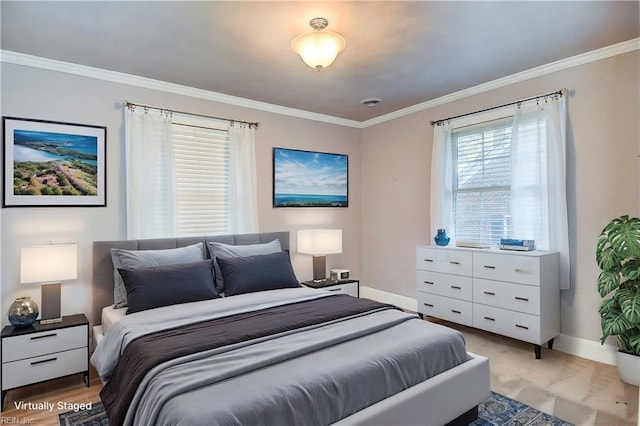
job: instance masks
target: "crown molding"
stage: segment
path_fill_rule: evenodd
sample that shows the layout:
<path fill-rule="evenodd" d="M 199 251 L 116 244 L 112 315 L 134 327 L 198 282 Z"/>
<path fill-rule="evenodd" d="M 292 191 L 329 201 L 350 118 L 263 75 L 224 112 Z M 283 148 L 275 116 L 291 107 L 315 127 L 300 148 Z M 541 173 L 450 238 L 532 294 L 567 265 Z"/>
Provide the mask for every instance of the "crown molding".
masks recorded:
<path fill-rule="evenodd" d="M 288 116 L 362 129 L 411 114 L 471 96 L 548 74 L 640 49 L 640 37 L 630 40 L 547 64 L 459 91 L 377 117 L 362 122 L 278 105 L 162 81 L 144 77 L 51 59 L 0 49 L 0 62 L 60 72 L 181 95 Z"/>
<path fill-rule="evenodd" d="M 501 78 L 450 94 L 422 103 L 405 108 L 361 122 L 361 128 L 365 128 L 414 113 L 468 97 L 513 84 L 559 71 L 582 65 L 640 49 L 640 37 L 630 40 L 547 64 Z"/>
<path fill-rule="evenodd" d="M 350 127 L 360 128 L 362 123 L 357 121 L 268 103 L 245 98 L 228 95 L 216 92 L 173 83 L 166 82 L 145 77 L 103 69 L 40 57 L 7 50 L 0 50 L 0 62 L 54 71 L 123 84 L 155 90 L 252 109 L 294 117 Z"/>

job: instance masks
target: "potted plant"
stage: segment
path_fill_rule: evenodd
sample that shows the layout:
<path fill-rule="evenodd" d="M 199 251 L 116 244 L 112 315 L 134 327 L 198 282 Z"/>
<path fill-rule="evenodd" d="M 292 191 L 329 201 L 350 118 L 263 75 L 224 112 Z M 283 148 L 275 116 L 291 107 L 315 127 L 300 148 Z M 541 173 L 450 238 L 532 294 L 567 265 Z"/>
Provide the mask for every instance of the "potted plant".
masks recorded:
<path fill-rule="evenodd" d="M 600 296 L 604 298 L 600 308 L 602 335 L 601 341 L 602 345 L 609 336 L 616 336 L 619 344 L 619 349 L 617 353 L 618 369 L 621 379 L 627 383 L 634 385 L 640 385 L 640 219 L 624 215 L 614 219 L 605 226 L 597 242 L 596 255 L 596 261 L 602 271 L 597 280 L 597 288 Z"/>

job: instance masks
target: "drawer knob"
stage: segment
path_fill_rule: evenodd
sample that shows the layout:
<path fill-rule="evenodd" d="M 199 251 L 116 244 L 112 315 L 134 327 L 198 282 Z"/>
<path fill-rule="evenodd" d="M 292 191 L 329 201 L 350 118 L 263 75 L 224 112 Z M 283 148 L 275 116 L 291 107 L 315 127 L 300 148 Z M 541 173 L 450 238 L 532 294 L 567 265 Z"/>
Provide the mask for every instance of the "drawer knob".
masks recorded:
<path fill-rule="evenodd" d="M 340 291 L 343 289 L 339 288 L 335 288 L 333 289 L 328 289 L 328 291 L 333 292 Z"/>
<path fill-rule="evenodd" d="M 31 336 L 30 340 L 36 340 L 50 337 L 54 337 L 57 336 L 57 333 L 53 333 L 49 334 L 32 337 Z"/>
<path fill-rule="evenodd" d="M 484 316 L 484 319 L 491 321 L 495 321 L 495 318 L 490 317 L 486 316 Z"/>
<path fill-rule="evenodd" d="M 428 281 L 424 281 L 424 283 L 429 285 L 433 285 L 435 283 Z"/>
<path fill-rule="evenodd" d="M 457 314 L 461 314 L 461 311 L 456 310 L 452 309 L 451 312 Z"/>
<path fill-rule="evenodd" d="M 452 289 L 461 290 L 461 287 L 460 286 L 456 286 L 452 285 L 450 286 Z"/>
<path fill-rule="evenodd" d="M 451 264 L 458 265 L 461 263 L 457 261 L 450 261 L 449 263 Z"/>
<path fill-rule="evenodd" d="M 487 295 L 494 296 L 495 296 L 495 293 L 493 292 L 484 291 L 483 293 Z"/>
<path fill-rule="evenodd" d="M 56 361 L 57 359 L 57 357 L 52 357 L 54 358 L 50 358 L 33 362 L 29 363 L 32 365 L 36 365 L 45 363 L 50 362 Z"/>
<path fill-rule="evenodd" d="M 515 325 L 518 329 L 519 328 L 527 330 L 529 329 L 529 327 L 517 324 Z"/>
<path fill-rule="evenodd" d="M 433 259 L 431 259 L 425 258 L 424 261 L 427 262 L 433 262 Z"/>
<path fill-rule="evenodd" d="M 423 305 L 429 307 L 433 307 L 433 304 L 426 303 L 422 303 L 425 304 Z"/>
<path fill-rule="evenodd" d="M 517 300 L 524 301 L 528 302 L 530 300 L 527 298 L 516 296 L 515 296 L 516 301 Z"/>
<path fill-rule="evenodd" d="M 492 265 L 484 265 L 484 268 L 489 269 L 495 269 L 496 267 Z"/>

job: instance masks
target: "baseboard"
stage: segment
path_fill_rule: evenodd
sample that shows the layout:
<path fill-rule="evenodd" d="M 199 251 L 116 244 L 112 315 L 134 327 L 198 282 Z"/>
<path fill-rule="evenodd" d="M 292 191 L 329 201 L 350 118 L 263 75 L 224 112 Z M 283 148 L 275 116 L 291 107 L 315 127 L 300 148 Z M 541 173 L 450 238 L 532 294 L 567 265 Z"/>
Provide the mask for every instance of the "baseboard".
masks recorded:
<path fill-rule="evenodd" d="M 609 344 L 602 345 L 598 342 L 563 334 L 555 338 L 553 348 L 556 350 L 591 360 L 611 365 L 616 365 L 616 357 L 617 347 Z M 389 303 L 404 309 L 417 312 L 417 300 L 409 297 L 365 286 L 360 286 L 360 297 L 363 297 L 385 303 Z"/>

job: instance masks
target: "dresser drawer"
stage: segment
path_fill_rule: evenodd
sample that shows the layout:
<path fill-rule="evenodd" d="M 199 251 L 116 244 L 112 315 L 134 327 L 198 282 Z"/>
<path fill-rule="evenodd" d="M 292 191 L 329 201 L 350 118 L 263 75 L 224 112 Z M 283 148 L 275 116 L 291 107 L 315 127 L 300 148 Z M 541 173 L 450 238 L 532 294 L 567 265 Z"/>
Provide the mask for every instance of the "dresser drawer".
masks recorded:
<path fill-rule="evenodd" d="M 71 349 L 87 347 L 88 325 L 81 326 L 71 327 L 22 335 L 11 337 L 6 337 L 2 339 L 2 359 L 3 363 L 29 358 L 52 353 L 65 351 Z"/>
<path fill-rule="evenodd" d="M 418 312 L 430 316 L 469 326 L 471 326 L 473 321 L 472 312 L 472 303 L 470 302 L 434 295 L 426 293 L 418 292 L 417 300 L 418 302 Z"/>
<path fill-rule="evenodd" d="M 473 309 L 473 327 L 492 332 L 535 344 L 542 344 L 540 332 L 540 318 L 536 316 L 478 304 L 474 304 Z"/>
<path fill-rule="evenodd" d="M 538 256 L 516 255 L 509 255 L 494 253 L 482 253 L 476 252 L 473 257 L 473 277 L 508 282 L 512 282 L 530 285 L 540 286 L 540 260 Z"/>
<path fill-rule="evenodd" d="M 450 249 L 440 249 L 428 247 L 418 247 L 416 253 L 416 263 L 417 269 L 445 273 L 467 276 L 471 276 L 472 272 L 472 253 L 467 251 Z"/>
<path fill-rule="evenodd" d="M 418 270 L 416 274 L 416 287 L 418 291 L 469 301 L 472 301 L 472 278 L 463 276 L 438 273 L 436 272 Z"/>
<path fill-rule="evenodd" d="M 88 347 L 61 352 L 53 353 L 37 357 L 10 362 L 6 362 L 2 364 L 2 390 L 11 389 L 22 386 L 68 375 L 88 371 Z"/>
<path fill-rule="evenodd" d="M 354 282 L 350 283 L 339 284 L 331 286 L 321 288 L 321 290 L 332 292 L 336 294 L 346 294 L 354 297 L 358 297 L 358 283 Z"/>
<path fill-rule="evenodd" d="M 473 302 L 492 306 L 529 314 L 538 315 L 540 311 L 540 287 L 480 279 L 473 278 Z"/>

